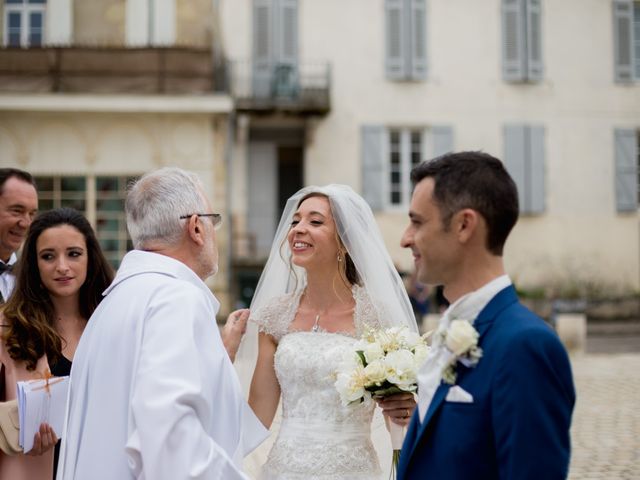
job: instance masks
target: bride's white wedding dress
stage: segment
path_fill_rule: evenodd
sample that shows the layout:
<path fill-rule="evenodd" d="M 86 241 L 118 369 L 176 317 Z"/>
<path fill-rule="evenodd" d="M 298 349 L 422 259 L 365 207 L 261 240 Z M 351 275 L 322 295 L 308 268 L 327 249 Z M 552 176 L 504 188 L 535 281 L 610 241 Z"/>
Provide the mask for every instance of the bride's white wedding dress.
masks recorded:
<path fill-rule="evenodd" d="M 292 331 L 290 327 L 300 300 L 300 292 L 280 297 L 260 311 L 254 317 L 261 331 L 271 334 L 278 343 L 274 361 L 276 373 L 281 388 L 282 402 L 282 419 L 279 433 L 263 467 L 260 478 L 266 480 L 331 479 L 371 479 L 380 477 L 381 472 L 378 457 L 371 441 L 371 422 L 375 407 L 375 402 L 343 406 L 334 385 L 336 371 L 344 353 L 354 348 L 354 344 L 366 328 L 381 328 L 380 315 L 362 288 L 354 286 L 353 295 L 356 302 L 354 313 L 355 335 L 322 331 Z"/>

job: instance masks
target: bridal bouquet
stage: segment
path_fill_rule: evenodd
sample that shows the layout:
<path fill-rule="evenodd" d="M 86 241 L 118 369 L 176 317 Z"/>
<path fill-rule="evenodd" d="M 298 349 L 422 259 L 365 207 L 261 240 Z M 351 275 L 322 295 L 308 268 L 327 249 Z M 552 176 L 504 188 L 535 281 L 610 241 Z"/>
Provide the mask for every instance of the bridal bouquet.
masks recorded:
<path fill-rule="evenodd" d="M 417 391 L 417 373 L 426 359 L 429 348 L 426 343 L 426 336 L 421 336 L 405 327 L 394 327 L 384 330 L 368 330 L 355 345 L 354 350 L 347 353 L 340 364 L 336 376 L 335 386 L 344 405 L 371 401 L 372 397 L 383 397 L 399 393 L 409 392 L 413 393 Z M 388 425 L 390 431 L 393 450 L 393 467 L 397 466 L 405 428 L 390 421 Z"/>

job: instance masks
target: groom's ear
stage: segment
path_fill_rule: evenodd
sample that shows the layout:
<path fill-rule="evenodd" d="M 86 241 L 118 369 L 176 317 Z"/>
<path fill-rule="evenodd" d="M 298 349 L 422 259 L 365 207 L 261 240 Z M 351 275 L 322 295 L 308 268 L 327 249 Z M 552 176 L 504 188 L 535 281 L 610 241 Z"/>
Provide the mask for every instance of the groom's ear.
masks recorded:
<path fill-rule="evenodd" d="M 481 221 L 480 216 L 475 210 L 467 208 L 456 212 L 452 221 L 452 227 L 458 239 L 461 244 L 467 244 L 472 239 L 473 239 L 478 229 L 480 221 Z"/>

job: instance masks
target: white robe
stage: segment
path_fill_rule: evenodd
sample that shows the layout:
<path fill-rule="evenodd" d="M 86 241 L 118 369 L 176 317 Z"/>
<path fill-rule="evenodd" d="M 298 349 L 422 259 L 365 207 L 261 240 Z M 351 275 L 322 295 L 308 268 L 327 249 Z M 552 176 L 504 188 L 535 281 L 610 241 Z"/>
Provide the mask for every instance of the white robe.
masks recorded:
<path fill-rule="evenodd" d="M 172 258 L 149 252 L 132 251 L 125 256 L 114 281 L 105 293 L 105 297 L 89 321 L 76 351 L 72 367 L 69 403 L 57 480 L 114 480 L 247 479 L 240 471 L 241 459 L 267 437 L 267 432 L 244 400 L 241 386 L 222 342 L 214 317 L 220 305 L 208 288 L 188 267 Z"/>

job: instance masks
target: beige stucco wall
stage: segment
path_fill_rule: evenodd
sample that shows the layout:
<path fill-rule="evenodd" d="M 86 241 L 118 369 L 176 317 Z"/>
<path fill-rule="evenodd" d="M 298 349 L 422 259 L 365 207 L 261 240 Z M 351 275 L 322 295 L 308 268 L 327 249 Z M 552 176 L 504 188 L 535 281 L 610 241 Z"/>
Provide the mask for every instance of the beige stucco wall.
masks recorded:
<path fill-rule="evenodd" d="M 92 0 L 90 1 L 73 1 L 73 44 L 79 46 L 91 45 L 104 46 L 124 46 L 125 32 L 125 0 Z"/>
<path fill-rule="evenodd" d="M 384 2 L 380 0 L 325 0 L 321 2 L 299 2 L 300 61 L 329 60 L 332 67 L 331 113 L 314 121 L 305 153 L 305 183 L 322 184 L 332 182 L 348 183 L 361 192 L 360 151 L 360 127 L 367 124 L 395 127 L 454 126 L 454 149 L 478 149 L 503 157 L 503 126 L 511 122 L 545 126 L 546 190 L 546 214 L 521 218 L 508 244 L 505 259 L 510 274 L 524 287 L 548 286 L 565 279 L 638 290 L 640 286 L 640 219 L 638 214 L 617 215 L 615 208 L 613 131 L 616 127 L 640 129 L 640 85 L 616 85 L 613 80 L 613 42 L 611 2 L 600 0 L 543 1 L 543 46 L 544 80 L 539 84 L 519 85 L 503 83 L 501 68 L 501 21 L 499 0 L 473 1 L 430 0 L 427 4 L 427 46 L 429 70 L 427 82 L 390 82 L 384 76 Z M 222 0 L 222 15 L 227 53 L 231 59 L 251 58 L 251 0 Z M 406 224 L 406 211 L 381 213 L 377 217 L 394 260 L 403 268 L 411 268 L 410 255 L 399 247 L 399 239 Z"/>
<path fill-rule="evenodd" d="M 176 12 L 177 16 L 176 35 L 176 44 L 186 46 L 210 47 L 212 43 L 212 32 L 214 19 L 213 4 L 213 0 L 176 0 Z"/>

